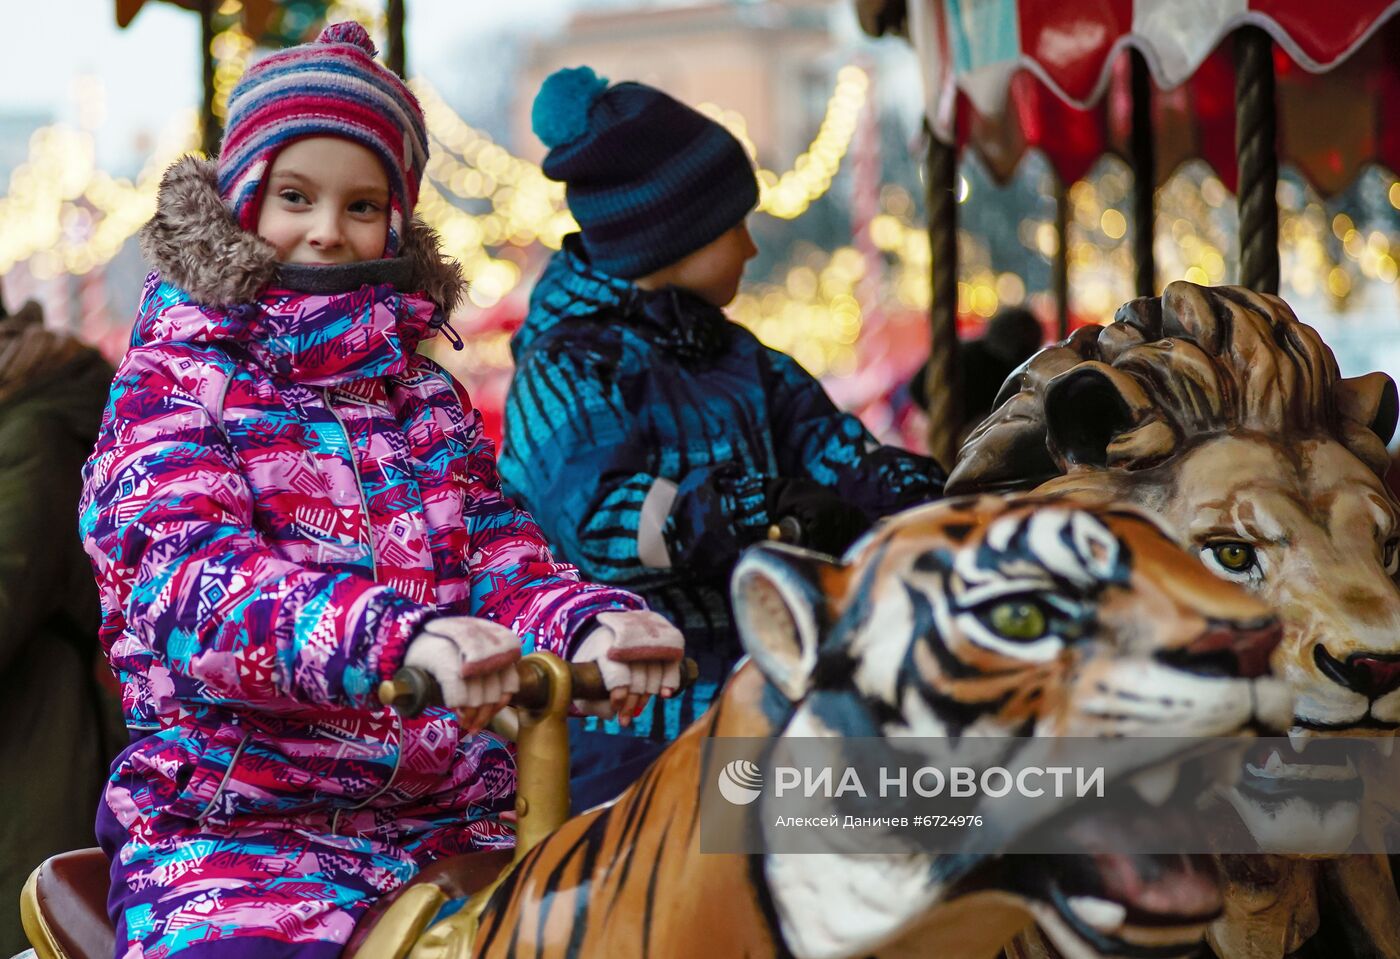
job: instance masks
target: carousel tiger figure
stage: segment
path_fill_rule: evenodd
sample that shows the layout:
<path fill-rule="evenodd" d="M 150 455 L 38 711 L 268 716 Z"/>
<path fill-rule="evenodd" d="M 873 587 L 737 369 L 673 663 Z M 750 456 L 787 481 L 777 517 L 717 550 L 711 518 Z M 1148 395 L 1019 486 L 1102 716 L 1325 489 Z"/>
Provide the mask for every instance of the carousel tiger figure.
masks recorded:
<path fill-rule="evenodd" d="M 1266 674 L 1280 628 L 1266 605 L 1210 574 L 1137 510 L 1057 497 L 983 497 L 923 506 L 883 521 L 839 560 L 780 544 L 754 546 L 739 562 L 732 581 L 737 624 L 748 654 L 711 709 L 617 800 L 571 819 L 523 857 L 489 898 L 470 954 L 477 957 L 734 957 L 990 959 L 1033 916 L 1068 956 L 1188 956 L 1221 906 L 1213 859 L 1197 855 L 1078 855 L 1006 859 L 981 855 L 704 854 L 699 850 L 701 794 L 715 789 L 717 770 L 705 767 L 705 741 L 712 737 L 1020 737 L 1011 748 L 1057 736 L 1225 736 L 1281 727 L 1293 710 L 1286 684 Z M 1109 781 L 1156 784 L 1136 814 L 1153 816 L 1180 756 L 1163 754 Z"/>
<path fill-rule="evenodd" d="M 1279 611 L 1286 634 L 1272 661 L 1275 673 L 1288 679 L 1297 699 L 1287 747 L 1254 759 L 1229 797 L 1233 812 L 1264 849 L 1296 849 L 1300 836 L 1314 836 L 1319 849 L 1345 850 L 1367 823 L 1384 822 L 1398 802 L 1378 789 L 1375 765 L 1368 794 L 1358 773 L 1390 756 L 1400 717 L 1400 506 L 1382 481 L 1390 462 L 1386 447 L 1400 412 L 1395 383 L 1382 372 L 1342 379 L 1330 348 L 1282 300 L 1235 287 L 1206 288 L 1174 281 L 1159 298 L 1138 299 L 1123 306 L 1110 326 L 1086 328 L 1038 354 L 1006 381 L 993 413 L 968 437 L 949 480 L 951 494 L 1019 489 L 1110 497 L 1148 509 L 1219 578 L 1245 586 Z M 1385 856 L 1226 858 L 1226 915 L 1210 929 L 1209 946 L 1223 959 L 1400 957 L 1400 906 Z M 1323 804 L 1289 794 L 1321 772 L 1335 778 L 1350 758 L 1355 790 Z M 1376 748 L 1350 749 L 1325 739 L 1370 737 Z M 1045 955 L 1044 947 L 1029 947 L 1025 956 Z"/>

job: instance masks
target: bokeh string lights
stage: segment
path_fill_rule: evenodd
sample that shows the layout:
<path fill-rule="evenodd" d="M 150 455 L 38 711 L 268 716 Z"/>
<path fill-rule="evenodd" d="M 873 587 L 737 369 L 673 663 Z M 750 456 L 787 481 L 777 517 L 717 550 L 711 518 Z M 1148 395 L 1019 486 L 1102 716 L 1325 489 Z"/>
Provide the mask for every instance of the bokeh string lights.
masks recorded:
<path fill-rule="evenodd" d="M 96 83 L 79 85 L 79 124 L 42 127 L 31 137 L 27 159 L 13 170 L 0 204 L 0 274 L 22 263 L 35 279 L 84 274 L 109 262 L 151 215 L 162 169 L 195 144 L 196 118 L 192 109 L 174 119 L 134 178 L 113 177 L 97 167 L 95 145 L 102 91 Z M 488 310 L 514 294 L 539 261 L 539 248 L 554 250 L 574 227 L 560 185 L 462 119 L 425 79 L 412 82 L 428 121 L 433 150 L 420 200 L 420 214 L 441 234 L 447 252 L 461 261 L 471 281 L 471 305 Z M 831 251 L 799 244 L 772 278 L 747 285 L 730 312 L 770 345 L 790 352 L 816 376 L 854 371 L 863 318 L 856 290 L 869 267 L 853 240 Z M 1282 262 L 1286 296 L 1324 294 L 1340 305 L 1366 280 L 1396 283 L 1398 239 L 1391 233 L 1328 211 L 1309 189 L 1287 180 L 1280 186 Z M 1129 239 L 1130 169 L 1111 157 L 1070 189 L 1069 255 L 1074 313 L 1087 320 L 1106 322 L 1117 305 L 1132 296 Z M 710 103 L 699 107 L 734 132 L 755 159 L 760 183 L 760 212 L 779 219 L 797 220 L 831 189 L 851 148 L 860 111 L 868 106 L 869 76 L 856 65 L 839 69 L 814 138 L 785 171 L 759 165 L 743 116 Z M 1226 282 L 1235 271 L 1233 199 L 1216 176 L 1198 173 L 1176 176 L 1159 191 L 1156 229 L 1159 275 L 1209 283 Z M 928 310 L 930 250 L 920 211 L 905 186 L 886 184 L 880 188 L 879 213 L 869 221 L 870 241 L 885 261 L 878 294 L 886 309 L 910 313 Z M 963 230 L 959 240 L 959 313 L 985 319 L 1004 306 L 1041 302 L 1016 270 L 999 269 L 986 241 Z M 217 112 L 255 49 L 235 20 L 215 36 Z M 1058 240 L 1050 220 L 1033 216 L 1022 219 L 1015 233 L 1023 247 L 1048 261 Z M 491 343 L 472 362 L 509 363 L 504 341 L 495 329 Z M 337 3 L 332 16 L 369 16 L 352 3 Z M 1391 208 L 1400 210 L 1400 184 L 1392 181 L 1385 193 Z M 959 184 L 959 201 L 972 200 L 967 179 Z M 238 0 L 226 0 L 219 13 L 235 15 Z"/>
<path fill-rule="evenodd" d="M 162 172 L 194 139 L 197 122 L 194 111 L 190 109 L 169 126 L 135 180 L 113 177 L 96 167 L 93 130 L 59 125 L 40 128 L 31 137 L 27 159 L 11 172 L 8 190 L 0 200 L 0 275 L 7 272 L 17 263 L 24 261 L 37 279 L 47 279 L 62 273 L 81 275 L 110 261 L 134 233 L 154 214 L 156 189 Z"/>
<path fill-rule="evenodd" d="M 795 219 L 805 213 L 812 203 L 827 192 L 850 147 L 859 114 L 865 103 L 869 85 L 869 77 L 861 67 L 847 65 L 837 72 L 835 87 L 826 105 L 824 117 L 810 146 L 795 159 L 792 169 L 780 174 L 757 166 L 760 194 L 758 211 L 785 220 Z M 710 103 L 701 103 L 698 109 L 726 127 L 738 138 L 757 165 L 758 157 L 743 116 Z"/>
<path fill-rule="evenodd" d="M 426 80 L 412 84 L 424 107 L 434 146 L 419 212 L 442 234 L 448 252 L 460 259 L 473 281 L 473 303 L 489 307 L 511 292 L 521 279 L 521 257 L 510 253 L 538 243 L 555 250 L 575 225 L 565 206 L 562 186 L 547 179 L 537 165 L 515 156 L 461 119 Z M 58 272 L 82 273 L 108 261 L 151 214 L 160 170 L 193 145 L 193 114 L 173 125 L 135 182 L 111 178 L 96 167 L 93 130 L 57 125 L 42 128 L 32 136 L 28 160 L 12 172 L 8 192 L 0 201 L 0 272 L 28 260 L 35 275 L 50 276 Z M 829 189 L 847 150 L 868 81 L 862 70 L 850 66 L 840 71 L 825 116 L 812 143 L 786 172 L 761 171 L 761 210 L 783 218 L 796 218 Z M 217 57 L 215 113 L 223 118 L 229 94 L 254 47 L 235 21 L 213 38 Z M 743 118 L 709 107 L 740 133 Z M 230 15 L 238 11 L 236 0 L 228 0 L 219 12 Z M 487 206 L 478 213 L 454 201 Z"/>

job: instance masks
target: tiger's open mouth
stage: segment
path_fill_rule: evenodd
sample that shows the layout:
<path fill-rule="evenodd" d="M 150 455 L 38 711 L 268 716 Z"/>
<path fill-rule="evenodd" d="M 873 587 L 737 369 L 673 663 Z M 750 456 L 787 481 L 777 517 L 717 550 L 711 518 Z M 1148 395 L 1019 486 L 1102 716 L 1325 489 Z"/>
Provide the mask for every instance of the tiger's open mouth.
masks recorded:
<path fill-rule="evenodd" d="M 1120 851 L 1146 828 L 1164 836 L 1176 830 L 1187 843 L 1191 830 L 1183 812 L 1158 810 L 1145 803 L 1136 811 L 1105 816 L 1085 816 L 1067 825 L 1066 846 L 1080 845 L 1083 851 L 1037 861 L 1025 878 L 1025 893 L 1052 908 L 1058 923 L 1038 914 L 1043 927 L 1063 952 L 1073 957 L 1079 943 L 1092 948 L 1092 954 L 1139 959 L 1164 959 L 1195 954 L 1209 923 L 1218 918 L 1223 907 L 1222 881 L 1212 856 L 1202 853 L 1137 853 Z"/>
<path fill-rule="evenodd" d="M 1204 852 L 1126 852 L 1146 845 L 1142 837 L 1150 835 L 1153 848 L 1199 849 L 1201 838 L 1183 800 L 1218 779 L 1219 762 L 1190 758 L 1164 761 L 1123 778 L 1136 795 L 1115 800 L 1109 809 L 1082 803 L 1037 826 L 1037 846 L 1063 851 L 1055 855 L 1002 857 L 988 864 L 987 872 L 975 879 L 976 885 L 1001 887 L 1024 897 L 1040 925 L 1062 956 L 1072 959 L 1107 956 L 1129 959 L 1176 959 L 1195 955 L 1210 923 L 1220 916 L 1223 906 L 1223 882 L 1213 858 Z"/>
<path fill-rule="evenodd" d="M 1125 959 L 1175 959 L 1197 955 L 1201 939 L 1223 908 L 1222 880 L 1212 856 L 1201 852 L 1128 852 L 1142 848 L 1200 850 L 1203 837 L 1190 799 L 1213 787 L 1221 787 L 1261 846 L 1267 839 L 1255 820 L 1265 816 L 1270 829 L 1287 835 L 1287 852 L 1298 853 L 1317 841 L 1319 852 L 1343 852 L 1355 829 L 1351 821 L 1364 791 L 1358 767 L 1371 750 L 1388 757 L 1394 745 L 1389 736 L 1374 743 L 1322 738 L 1292 743 L 1276 734 L 1227 754 L 1163 761 L 1111 781 L 1109 786 L 1130 784 L 1134 794 L 1103 809 L 1082 802 L 1036 827 L 1039 848 L 1055 847 L 1062 855 L 1005 858 L 995 865 L 996 883 L 1023 896 L 1058 952 L 1069 959 L 1109 956 Z"/>

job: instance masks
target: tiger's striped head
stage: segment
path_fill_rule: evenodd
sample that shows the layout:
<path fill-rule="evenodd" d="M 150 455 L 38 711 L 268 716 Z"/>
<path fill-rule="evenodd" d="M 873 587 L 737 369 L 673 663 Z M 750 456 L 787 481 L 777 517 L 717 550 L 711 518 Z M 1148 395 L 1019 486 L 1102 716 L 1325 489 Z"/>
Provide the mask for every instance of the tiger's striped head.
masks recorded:
<path fill-rule="evenodd" d="M 1211 737 L 1287 726 L 1293 701 L 1284 682 L 1267 676 L 1269 655 L 1280 639 L 1279 625 L 1263 602 L 1213 576 L 1143 514 L 1129 507 L 1031 495 L 947 501 L 905 512 L 883 523 L 838 561 L 788 547 L 764 545 L 747 552 L 733 575 L 734 600 L 741 636 L 754 663 L 790 706 L 776 735 L 806 737 L 1114 736 Z M 819 868 L 811 856 L 767 855 L 764 870 L 784 936 L 798 957 L 857 955 L 909 937 L 933 907 L 977 890 L 1011 897 L 1034 915 L 1066 956 L 1188 954 L 1221 907 L 1215 868 L 1203 857 L 1122 854 L 1009 860 L 950 863 L 933 856 L 856 856 Z M 1175 766 L 1133 771 L 1158 804 L 1174 784 Z M 870 913 L 858 922 L 831 909 L 836 901 Z"/>

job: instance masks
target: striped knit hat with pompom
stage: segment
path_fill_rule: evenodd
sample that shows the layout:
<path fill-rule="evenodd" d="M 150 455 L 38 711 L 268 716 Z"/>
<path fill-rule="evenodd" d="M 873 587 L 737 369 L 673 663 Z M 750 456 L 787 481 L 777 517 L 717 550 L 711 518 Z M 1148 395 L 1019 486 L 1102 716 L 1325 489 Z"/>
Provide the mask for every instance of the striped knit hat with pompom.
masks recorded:
<path fill-rule="evenodd" d="M 743 146 L 726 128 L 654 87 L 630 81 L 611 85 L 587 66 L 556 71 L 545 80 L 532 105 L 532 130 L 550 150 L 542 163 L 545 176 L 565 183 L 568 207 L 581 228 L 582 244 L 594 269 L 621 279 L 637 279 L 685 257 L 739 224 L 758 203 L 758 188 L 753 166 Z"/>
<path fill-rule="evenodd" d="M 363 145 L 379 157 L 386 170 L 390 190 L 389 233 L 384 256 L 396 256 L 406 217 L 411 217 L 428 153 L 426 126 L 419 102 L 399 77 L 373 60 L 378 53 L 364 27 L 352 21 L 327 26 L 314 42 L 295 46 L 271 55 L 248 68 L 228 99 L 228 119 L 218 161 L 218 185 L 222 198 L 243 230 L 255 231 L 267 173 L 277 153 L 293 141 L 314 136 L 335 136 Z"/>

